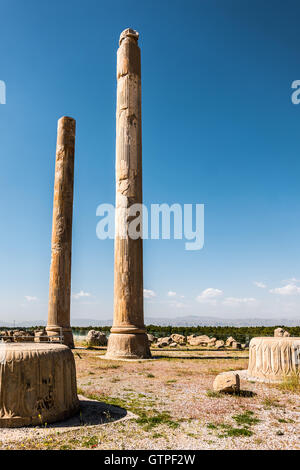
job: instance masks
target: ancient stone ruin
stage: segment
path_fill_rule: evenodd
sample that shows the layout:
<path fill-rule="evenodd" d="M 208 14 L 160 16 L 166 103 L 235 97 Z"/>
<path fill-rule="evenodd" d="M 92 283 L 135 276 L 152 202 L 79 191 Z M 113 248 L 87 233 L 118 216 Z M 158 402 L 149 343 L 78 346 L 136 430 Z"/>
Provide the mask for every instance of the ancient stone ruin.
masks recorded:
<path fill-rule="evenodd" d="M 282 328 L 279 327 L 274 330 L 274 337 L 289 337 L 290 335 L 290 333 Z"/>
<path fill-rule="evenodd" d="M 6 330 L 0 331 L 0 341 L 5 343 L 12 342 L 48 342 L 50 338 L 57 341 L 54 342 L 59 342 L 58 337 L 53 337 L 49 338 L 45 329 L 37 329 L 33 331 L 25 330 L 21 330 Z"/>
<path fill-rule="evenodd" d="M 51 336 L 63 335 L 63 343 L 72 348 L 74 344 L 72 330 L 70 324 L 71 269 L 72 227 L 73 201 L 74 167 L 75 139 L 75 120 L 69 117 L 62 117 L 58 122 L 56 156 L 53 212 L 53 219 L 49 295 L 49 299 L 47 333 Z"/>
<path fill-rule="evenodd" d="M 99 331 L 93 330 L 89 330 L 89 331 L 86 337 L 86 343 L 87 347 L 102 346 L 107 346 L 107 338 L 105 334 L 105 333 Z"/>
<path fill-rule="evenodd" d="M 239 393 L 240 389 L 240 378 L 238 374 L 238 373 L 233 372 L 229 371 L 230 372 L 224 372 L 217 375 L 213 383 L 213 390 L 217 392 L 230 393 Z"/>
<path fill-rule="evenodd" d="M 0 427 L 18 427 L 30 425 L 40 425 L 65 419 L 76 413 L 79 409 L 79 404 L 77 393 L 75 363 L 72 351 L 65 345 L 46 343 L 2 343 L 0 350 Z"/>
<path fill-rule="evenodd" d="M 79 405 L 77 394 L 76 375 L 74 358 L 71 349 L 74 345 L 70 321 L 71 256 L 73 196 L 75 134 L 75 120 L 67 117 L 62 117 L 58 122 L 53 213 L 52 248 L 49 297 L 49 307 L 47 331 L 43 329 L 35 332 L 19 331 L 3 331 L 0 350 L 0 427 L 17 427 L 31 425 L 39 425 L 66 419 L 78 411 Z M 53 343 L 58 340 L 63 341 L 65 345 Z"/>
<path fill-rule="evenodd" d="M 280 381 L 289 376 L 295 374 L 299 374 L 300 352 L 300 337 L 276 336 L 274 337 L 260 337 L 254 338 L 250 341 L 249 356 L 249 363 L 247 373 L 248 377 L 269 381 Z"/>
<path fill-rule="evenodd" d="M 62 117 L 58 122 L 55 173 L 48 318 L 46 331 L 42 330 L 31 333 L 26 331 L 4 331 L 0 345 L 0 427 L 17 427 L 50 423 L 68 418 L 80 409 L 77 395 L 75 361 L 71 348 L 75 347 L 70 321 L 72 230 L 75 142 L 75 120 L 69 117 Z M 107 346 L 106 359 L 151 359 L 150 345 L 155 343 L 158 348 L 168 347 L 177 348 L 188 346 L 221 349 L 230 348 L 236 350 L 246 348 L 231 336 L 225 341 L 203 335 L 184 336 L 176 334 L 156 340 L 153 335 L 147 335 L 144 323 L 143 300 L 143 260 L 142 213 L 140 219 L 141 236 L 135 239 L 131 237 L 128 230 L 133 216 L 132 207 L 143 202 L 142 187 L 141 85 L 141 66 L 140 49 L 138 45 L 139 34 L 130 28 L 121 33 L 117 55 L 117 109 L 116 132 L 116 205 L 114 283 L 114 318 L 108 342 L 105 334 L 94 330 L 90 331 L 87 338 L 87 346 Z M 279 381 L 294 374 L 299 374 L 300 350 L 300 338 L 290 337 L 288 332 L 279 327 L 274 333 L 274 337 L 253 338 L 250 343 L 247 377 L 271 381 Z M 229 372 L 217 375 L 213 386 L 215 391 L 237 393 L 241 390 L 239 373 Z M 55 338 L 59 338 L 65 344 L 54 344 Z"/>
<path fill-rule="evenodd" d="M 116 204 L 114 290 L 114 318 L 108 345 L 106 357 L 110 359 L 133 359 L 150 358 L 151 356 L 146 330 L 144 325 L 143 302 L 143 238 L 133 239 L 128 234 L 130 218 L 130 208 L 135 204 L 142 204 L 142 148 L 141 125 L 141 70 L 140 49 L 138 45 L 139 34 L 131 29 L 126 29 L 121 33 L 117 55 L 117 103 L 116 144 Z"/>

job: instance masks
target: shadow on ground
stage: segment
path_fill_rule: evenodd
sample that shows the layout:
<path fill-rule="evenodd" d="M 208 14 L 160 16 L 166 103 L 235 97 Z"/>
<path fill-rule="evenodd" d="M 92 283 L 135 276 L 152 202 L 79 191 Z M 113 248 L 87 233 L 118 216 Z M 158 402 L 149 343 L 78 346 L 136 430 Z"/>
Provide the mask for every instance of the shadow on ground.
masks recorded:
<path fill-rule="evenodd" d="M 213 359 L 224 360 L 229 360 L 248 359 L 248 357 L 246 356 L 197 356 L 173 355 L 166 355 L 154 354 L 156 355 L 151 358 L 154 359 L 178 359 L 187 360 L 194 359 L 205 360 L 209 359 L 215 360 Z"/>
<path fill-rule="evenodd" d="M 169 347 L 159 348 L 155 347 L 150 349 L 153 352 L 159 352 L 161 351 L 172 352 L 176 351 L 181 352 L 236 352 L 249 351 L 249 348 L 241 349 L 231 349 L 221 348 L 217 349 L 213 348 L 195 348 L 197 347 L 191 348 L 186 348 L 182 347 L 178 348 L 167 348 Z"/>
<path fill-rule="evenodd" d="M 48 427 L 58 428 L 65 428 L 83 426 L 90 426 L 101 425 L 121 420 L 125 418 L 130 418 L 135 416 L 126 410 L 122 408 L 94 400 L 88 399 L 82 396 L 79 396 L 80 402 L 80 411 L 74 416 L 64 421 L 52 424 L 51 426 L 49 423 Z"/>
<path fill-rule="evenodd" d="M 239 390 L 241 391 L 236 394 L 236 395 L 242 397 L 253 397 L 257 396 L 257 393 L 254 392 L 249 390 Z"/>

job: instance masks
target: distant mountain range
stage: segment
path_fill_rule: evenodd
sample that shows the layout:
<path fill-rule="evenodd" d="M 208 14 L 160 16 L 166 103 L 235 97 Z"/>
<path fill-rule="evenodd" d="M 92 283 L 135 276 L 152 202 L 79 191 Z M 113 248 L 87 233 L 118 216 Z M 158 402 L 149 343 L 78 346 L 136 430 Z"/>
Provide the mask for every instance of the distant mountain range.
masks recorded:
<path fill-rule="evenodd" d="M 170 318 L 160 317 L 146 317 L 145 320 L 146 325 L 171 326 L 233 326 L 237 327 L 258 326 L 273 326 L 278 325 L 291 326 L 300 326 L 300 319 L 278 318 L 227 318 L 225 319 L 216 317 L 204 316 L 186 316 L 182 317 Z M 72 321 L 72 326 L 77 327 L 85 327 L 108 326 L 112 325 L 112 319 L 103 320 L 74 318 Z M 9 327 L 14 328 L 37 326 L 46 326 L 46 320 L 31 320 L 33 321 L 15 322 L 17 323 L 5 322 L 0 322 L 0 327 Z"/>
<path fill-rule="evenodd" d="M 273 326 L 277 325 L 292 326 L 300 326 L 300 319 L 276 318 L 224 318 L 204 316 L 184 316 L 186 317 L 166 318 L 146 318 L 145 320 L 146 324 L 150 324 L 162 326 L 169 326 L 167 325 L 176 326 L 233 326 L 238 327 L 249 326 Z"/>

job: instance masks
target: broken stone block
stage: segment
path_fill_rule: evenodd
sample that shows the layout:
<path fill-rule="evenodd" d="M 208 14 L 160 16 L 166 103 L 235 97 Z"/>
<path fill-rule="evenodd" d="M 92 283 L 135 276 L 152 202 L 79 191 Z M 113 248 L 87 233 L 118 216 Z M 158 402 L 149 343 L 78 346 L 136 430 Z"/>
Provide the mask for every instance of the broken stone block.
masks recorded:
<path fill-rule="evenodd" d="M 240 390 L 240 378 L 238 374 L 234 372 L 224 372 L 217 375 L 213 383 L 213 390 L 218 392 L 229 393 L 238 393 Z"/>

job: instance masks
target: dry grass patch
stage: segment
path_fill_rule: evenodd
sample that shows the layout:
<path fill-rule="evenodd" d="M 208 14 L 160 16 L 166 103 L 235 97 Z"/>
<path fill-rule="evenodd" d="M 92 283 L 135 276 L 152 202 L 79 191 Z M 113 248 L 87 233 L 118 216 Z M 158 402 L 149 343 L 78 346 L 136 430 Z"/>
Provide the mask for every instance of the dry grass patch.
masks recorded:
<path fill-rule="evenodd" d="M 102 351 L 85 350 L 75 351 L 75 356 L 79 393 L 86 397 L 117 406 L 131 412 L 136 416 L 122 421 L 107 419 L 104 424 L 78 426 L 74 428 L 43 428 L 0 431 L 0 448 L 31 449 L 149 449 L 153 450 L 168 449 L 299 449 L 299 422 L 300 396 L 296 392 L 298 384 L 289 381 L 281 386 L 241 381 L 241 387 L 247 388 L 247 394 L 233 395 L 220 394 L 211 390 L 215 374 L 230 370 L 247 369 L 247 351 L 200 351 L 194 350 L 186 351 L 182 348 L 168 352 L 163 350 L 155 351 L 155 360 L 147 362 L 105 361 L 99 358 Z M 284 431 L 284 435 L 276 434 Z"/>
<path fill-rule="evenodd" d="M 300 395 L 300 375 L 296 374 L 293 374 L 293 375 L 285 377 L 282 383 L 278 384 L 277 383 L 277 388 L 285 392 L 290 392 L 295 393 Z"/>

